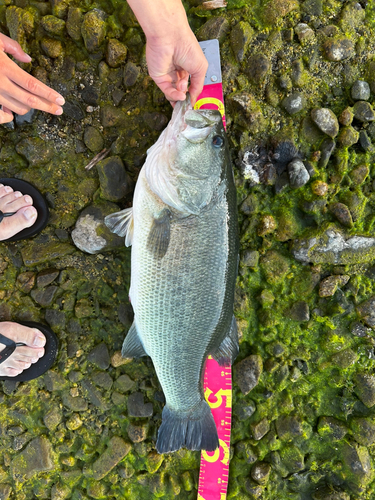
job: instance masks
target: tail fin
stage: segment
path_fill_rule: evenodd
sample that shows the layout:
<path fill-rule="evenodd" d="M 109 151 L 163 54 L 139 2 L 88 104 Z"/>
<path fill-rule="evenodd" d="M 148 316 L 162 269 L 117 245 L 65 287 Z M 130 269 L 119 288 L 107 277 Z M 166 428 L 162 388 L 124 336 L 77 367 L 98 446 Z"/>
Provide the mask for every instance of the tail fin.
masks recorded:
<path fill-rule="evenodd" d="M 182 413 L 171 410 L 165 405 L 162 415 L 162 423 L 158 435 L 156 446 L 158 453 L 166 453 L 176 451 L 183 447 L 192 450 L 199 450 L 214 451 L 219 445 L 217 430 L 211 411 L 206 401 L 202 400 L 196 410 L 191 413 Z"/>

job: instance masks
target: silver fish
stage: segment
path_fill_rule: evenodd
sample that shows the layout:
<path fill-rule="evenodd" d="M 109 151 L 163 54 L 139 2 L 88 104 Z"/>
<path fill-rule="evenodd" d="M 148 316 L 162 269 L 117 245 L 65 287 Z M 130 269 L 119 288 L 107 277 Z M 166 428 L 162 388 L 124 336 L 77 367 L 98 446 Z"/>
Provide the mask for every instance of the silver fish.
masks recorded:
<path fill-rule="evenodd" d="M 125 237 L 125 245 L 132 245 L 130 298 L 134 311 L 134 321 L 123 343 L 122 354 L 126 358 L 150 355 L 166 399 L 156 445 L 159 453 L 173 452 L 183 447 L 193 450 L 215 450 L 218 446 L 218 435 L 211 411 L 204 397 L 202 379 L 206 357 L 210 354 L 221 363 L 234 360 L 238 352 L 238 339 L 236 323 L 233 314 L 234 292 L 238 261 L 238 238 L 236 196 L 229 151 L 220 113 L 213 110 L 193 110 L 188 99 L 177 103 L 170 122 L 157 141 L 148 151 L 147 158 L 137 181 L 132 208 L 107 216 L 104 222 L 112 231 Z"/>

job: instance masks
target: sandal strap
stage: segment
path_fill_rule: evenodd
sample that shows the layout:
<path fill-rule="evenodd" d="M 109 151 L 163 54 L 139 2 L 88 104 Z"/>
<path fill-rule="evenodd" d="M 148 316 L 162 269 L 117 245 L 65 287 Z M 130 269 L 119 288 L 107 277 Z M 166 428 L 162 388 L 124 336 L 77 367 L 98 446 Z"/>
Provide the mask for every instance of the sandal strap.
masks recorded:
<path fill-rule="evenodd" d="M 2 363 L 13 354 L 17 346 L 17 344 L 12 340 L 7 337 L 6 337 L 0 333 L 0 343 L 1 343 L 7 346 L 0 352 L 0 364 Z"/>
<path fill-rule="evenodd" d="M 9 217 L 15 215 L 16 212 L 10 213 L 3 213 L 0 209 L 0 224 L 4 218 L 5 217 Z"/>

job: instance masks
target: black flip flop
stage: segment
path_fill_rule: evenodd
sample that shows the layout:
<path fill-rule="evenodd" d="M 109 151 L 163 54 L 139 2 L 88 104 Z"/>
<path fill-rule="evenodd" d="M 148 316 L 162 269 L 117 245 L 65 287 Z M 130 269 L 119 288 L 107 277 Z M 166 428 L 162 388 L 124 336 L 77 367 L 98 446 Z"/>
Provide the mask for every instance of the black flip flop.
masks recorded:
<path fill-rule="evenodd" d="M 27 322 L 19 321 L 18 323 L 25 326 L 38 329 L 43 333 L 46 338 L 46 343 L 44 347 L 45 351 L 44 356 L 35 363 L 30 366 L 30 368 L 24 370 L 18 375 L 13 377 L 5 376 L 0 376 L 0 380 L 28 381 L 38 377 L 46 372 L 53 364 L 57 356 L 58 350 L 58 340 L 55 334 L 48 326 L 35 322 Z M 6 337 L 0 333 L 0 342 L 5 344 L 7 346 L 0 353 L 0 364 L 13 353 L 17 346 L 23 346 L 23 343 L 16 343 L 12 340 Z M 1 323 L 0 325 L 0 331 L 1 329 Z"/>
<path fill-rule="evenodd" d="M 1 178 L 0 183 L 4 185 L 12 187 L 14 191 L 19 191 L 24 195 L 30 195 L 33 199 L 33 205 L 36 209 L 38 214 L 35 223 L 30 227 L 24 229 L 13 236 L 12 237 L 1 241 L 6 242 L 10 242 L 30 238 L 44 229 L 48 221 L 49 215 L 49 211 L 47 203 L 44 197 L 39 190 L 30 183 L 23 180 L 12 178 Z M 9 216 L 14 214 L 3 214 L 3 216 Z"/>

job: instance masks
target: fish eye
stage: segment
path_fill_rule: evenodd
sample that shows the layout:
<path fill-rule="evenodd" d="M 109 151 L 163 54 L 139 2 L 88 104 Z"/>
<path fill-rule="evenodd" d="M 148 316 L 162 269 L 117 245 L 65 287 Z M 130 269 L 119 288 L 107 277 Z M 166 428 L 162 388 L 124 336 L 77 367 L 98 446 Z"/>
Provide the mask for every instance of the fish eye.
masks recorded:
<path fill-rule="evenodd" d="M 214 147 L 219 148 L 223 146 L 224 145 L 224 141 L 223 137 L 216 135 L 218 136 L 214 136 L 212 140 L 212 143 Z"/>

